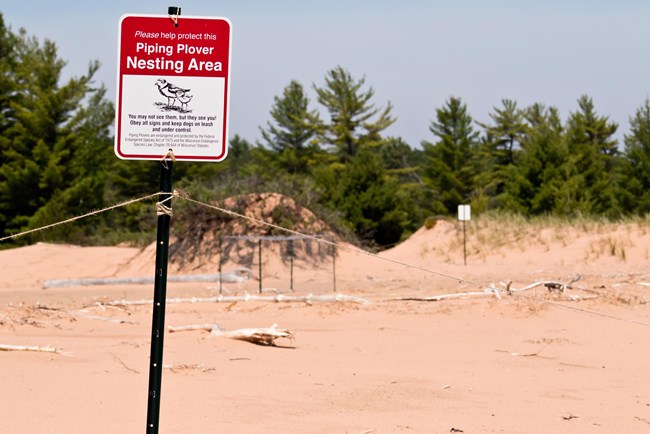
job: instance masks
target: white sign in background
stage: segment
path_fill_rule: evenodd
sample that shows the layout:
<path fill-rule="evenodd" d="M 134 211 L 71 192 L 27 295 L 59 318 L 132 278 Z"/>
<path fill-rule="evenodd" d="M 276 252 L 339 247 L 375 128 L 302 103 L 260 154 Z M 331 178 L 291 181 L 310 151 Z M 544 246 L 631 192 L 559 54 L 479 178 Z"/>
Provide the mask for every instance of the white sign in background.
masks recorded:
<path fill-rule="evenodd" d="M 168 149 L 172 149 L 174 153 L 189 156 L 220 156 L 225 145 L 221 143 L 223 135 L 223 106 L 215 105 L 214 101 L 224 101 L 225 79 L 220 77 L 191 77 L 155 75 L 144 76 L 136 75 L 123 75 L 121 128 L 122 132 L 122 151 L 127 155 L 148 154 L 155 150 L 164 155 Z M 183 89 L 176 98 L 173 91 L 177 88 Z"/>
<path fill-rule="evenodd" d="M 470 221 L 471 219 L 471 210 L 470 205 L 459 205 L 458 208 L 458 220 L 461 221 Z"/>

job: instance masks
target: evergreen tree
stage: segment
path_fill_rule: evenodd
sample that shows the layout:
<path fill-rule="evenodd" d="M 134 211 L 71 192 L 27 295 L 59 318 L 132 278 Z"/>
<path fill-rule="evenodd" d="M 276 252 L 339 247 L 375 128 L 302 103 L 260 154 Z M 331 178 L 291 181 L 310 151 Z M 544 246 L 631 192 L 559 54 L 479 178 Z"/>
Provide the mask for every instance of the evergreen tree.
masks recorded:
<path fill-rule="evenodd" d="M 16 91 L 16 86 L 14 72 L 16 65 L 16 58 L 14 50 L 16 42 L 16 38 L 5 25 L 2 14 L 0 12 L 0 146 L 6 145 L 5 132 L 10 125 L 10 121 L 13 117 L 13 112 L 12 103 L 15 99 Z"/>
<path fill-rule="evenodd" d="M 270 113 L 274 123 L 267 122 L 267 129 L 260 129 L 263 138 L 266 143 L 277 155 L 276 161 L 280 169 L 284 170 L 292 174 L 301 173 L 307 173 L 310 166 L 314 164 L 314 155 L 320 150 L 312 141 L 315 135 L 315 127 L 319 122 L 317 111 L 309 111 L 309 100 L 302 85 L 294 80 L 284 89 L 282 97 L 274 97 L 274 104 Z"/>
<path fill-rule="evenodd" d="M 380 145 L 382 141 L 381 132 L 390 126 L 395 120 L 390 114 L 392 107 L 390 103 L 383 110 L 376 108 L 370 101 L 374 95 L 374 89 L 363 90 L 365 79 L 355 80 L 348 71 L 339 66 L 326 74 L 324 87 L 315 87 L 318 97 L 318 102 L 327 109 L 330 117 L 329 123 L 321 123 L 318 128 L 319 140 L 325 146 L 333 146 L 336 154 L 343 163 L 356 156 L 361 149 Z"/>
<path fill-rule="evenodd" d="M 479 152 L 480 172 L 477 176 L 477 182 L 481 187 L 482 192 L 493 198 L 491 207 L 511 208 L 518 208 L 516 199 L 512 194 L 512 188 L 508 188 L 507 183 L 518 183 L 523 180 L 518 178 L 517 168 L 513 166 L 516 162 L 516 155 L 520 153 L 520 143 L 525 133 L 524 115 L 522 111 L 517 108 L 517 103 L 505 98 L 502 102 L 502 108 L 494 108 L 495 112 L 490 114 L 493 124 L 479 124 L 485 129 L 486 139 L 481 143 Z"/>
<path fill-rule="evenodd" d="M 403 202 L 404 197 L 398 194 L 399 188 L 397 180 L 386 171 L 383 160 L 379 154 L 367 149 L 362 149 L 344 165 L 337 165 L 322 167 L 315 171 L 317 182 L 322 190 L 322 199 L 326 205 L 342 213 L 344 221 L 355 234 L 367 244 L 380 246 L 394 243 L 400 240 L 405 227 L 409 221 L 408 205 Z"/>
<path fill-rule="evenodd" d="M 565 213 L 606 214 L 612 216 L 618 215 L 623 211 L 618 201 L 620 178 L 617 143 L 613 136 L 619 126 L 609 121 L 607 117 L 598 115 L 594 107 L 592 99 L 587 96 L 583 96 L 578 99 L 579 110 L 570 115 L 567 125 L 566 137 L 569 155 L 563 166 L 566 177 L 562 192 L 557 196 L 560 203 L 558 207 Z"/>
<path fill-rule="evenodd" d="M 489 115 L 493 122 L 493 125 L 485 124 L 478 124 L 483 127 L 488 138 L 488 152 L 494 161 L 496 166 L 506 166 L 514 163 L 516 150 L 525 132 L 524 113 L 517 108 L 517 102 L 505 98 L 502 102 L 502 108 L 498 108 L 494 107 L 494 112 Z"/>
<path fill-rule="evenodd" d="M 646 214 L 650 213 L 650 100 L 646 98 L 643 104 L 630 119 L 630 133 L 625 136 L 624 175 L 624 184 L 626 188 L 623 194 L 623 198 L 626 204 L 626 211 L 635 211 L 642 214 Z"/>
<path fill-rule="evenodd" d="M 521 142 L 522 151 L 517 164 L 519 174 L 518 182 L 508 183 L 507 190 L 511 196 L 517 198 L 517 202 L 520 206 L 515 208 L 524 213 L 533 214 L 555 213 L 558 200 L 558 196 L 566 180 L 563 174 L 562 167 L 569 155 L 564 136 L 564 128 L 557 109 L 553 107 L 547 108 L 541 104 L 537 103 L 525 109 L 525 117 L 527 124 L 526 133 Z"/>
<path fill-rule="evenodd" d="M 16 58 L 14 49 L 16 42 L 16 36 L 5 26 L 2 14 L 0 12 L 0 155 L 10 148 L 11 142 L 8 137 L 7 131 L 11 126 L 15 117 L 15 101 L 17 94 L 17 88 L 14 75 L 14 71 L 16 66 Z M 7 207 L 3 207 L 0 201 L 0 233 L 5 232 L 3 231 L 12 215 L 7 213 Z"/>
<path fill-rule="evenodd" d="M 94 209 L 98 209 L 104 206 L 107 193 L 108 175 L 112 169 L 115 158 L 113 151 L 113 139 L 109 132 L 114 120 L 114 109 L 112 103 L 105 99 L 106 88 L 101 87 L 88 95 L 86 104 L 78 109 L 69 124 L 74 125 L 74 139 L 70 142 L 71 152 L 67 168 L 69 179 L 55 191 L 50 200 L 29 219 L 29 227 L 37 227 Z M 77 224 L 50 230 L 42 236 L 47 239 L 55 239 L 78 243 L 98 238 L 102 234 L 97 232 L 100 227 L 104 229 L 108 216 L 104 216 L 85 220 Z"/>
<path fill-rule="evenodd" d="M 433 194 L 432 212 L 450 214 L 455 213 L 459 204 L 466 203 L 470 201 L 474 186 L 473 181 L 475 173 L 473 166 L 473 162 L 477 149 L 478 132 L 472 128 L 472 118 L 467 112 L 467 108 L 460 98 L 450 97 L 442 108 L 436 109 L 436 120 L 432 121 L 429 129 L 438 139 L 437 143 L 422 142 L 425 159 L 422 169 L 423 181 Z"/>
<path fill-rule="evenodd" d="M 99 67 L 98 62 L 91 63 L 86 74 L 69 80 L 63 85 L 59 84 L 61 72 L 66 63 L 58 57 L 55 44 L 47 40 L 42 44 L 23 30 L 11 38 L 13 55 L 8 58 L 14 60 L 10 76 L 16 87 L 9 108 L 10 116 L 3 119 L 5 123 L 1 148 L 2 162 L 0 169 L 0 211 L 3 216 L 1 231 L 7 233 L 17 232 L 51 220 L 70 215 L 102 203 L 103 193 L 103 181 L 96 179 L 100 176 L 80 156 L 85 152 L 90 141 L 100 147 L 99 142 L 105 144 L 108 137 L 108 127 L 112 120 L 112 107 L 103 101 L 104 89 L 91 87 L 93 77 Z M 89 151 L 86 156 L 95 156 L 94 151 Z"/>

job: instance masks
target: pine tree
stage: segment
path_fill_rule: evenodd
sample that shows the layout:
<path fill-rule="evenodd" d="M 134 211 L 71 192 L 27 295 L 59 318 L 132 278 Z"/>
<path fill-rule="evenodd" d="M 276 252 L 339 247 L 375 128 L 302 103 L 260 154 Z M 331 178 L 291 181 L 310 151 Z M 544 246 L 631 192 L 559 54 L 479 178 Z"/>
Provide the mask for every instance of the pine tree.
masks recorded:
<path fill-rule="evenodd" d="M 485 130 L 486 139 L 481 143 L 478 151 L 481 169 L 477 177 L 477 182 L 481 187 L 483 194 L 490 196 L 492 200 L 491 207 L 510 208 L 519 209 L 518 199 L 512 195 L 519 196 L 516 191 L 521 181 L 516 166 L 516 157 L 521 152 L 520 144 L 525 132 L 524 113 L 517 108 L 517 102 L 505 98 L 502 102 L 502 108 L 494 108 L 494 112 L 489 115 L 492 120 L 493 124 L 480 124 Z"/>
<path fill-rule="evenodd" d="M 2 14 L 0 12 L 0 155 L 10 148 L 11 142 L 8 137 L 7 131 L 11 126 L 15 117 L 15 101 L 17 93 L 14 72 L 16 65 L 16 58 L 14 48 L 16 44 L 16 36 L 5 26 Z M 11 217 L 7 212 L 7 208 L 2 206 L 0 201 L 0 233 L 4 232 L 4 229 Z"/>
<path fill-rule="evenodd" d="M 469 202 L 474 188 L 474 172 L 473 161 L 477 150 L 478 132 L 473 129 L 472 118 L 467 112 L 467 108 L 460 98 L 450 97 L 442 108 L 436 109 L 436 120 L 432 121 L 429 129 L 439 140 L 434 144 L 426 141 L 422 142 L 426 160 L 422 166 L 423 181 L 433 193 L 433 203 L 432 212 L 437 213 L 455 213 L 458 205 Z"/>
<path fill-rule="evenodd" d="M 275 97 L 270 113 L 274 123 L 267 122 L 267 129 L 260 128 L 264 141 L 277 155 L 272 160 L 280 169 L 293 174 L 305 174 L 309 172 L 310 166 L 314 165 L 319 149 L 315 142 L 316 126 L 319 122 L 318 113 L 314 110 L 309 110 L 309 100 L 302 85 L 293 79 L 284 90 L 281 97 Z"/>
<path fill-rule="evenodd" d="M 13 42 L 8 58 L 11 62 L 2 62 L 4 68 L 9 63 L 9 75 L 15 86 L 8 109 L 3 108 L 3 139 L 1 144 L 2 162 L 0 169 L 0 212 L 3 216 L 0 229 L 3 233 L 13 233 L 94 207 L 102 203 L 104 189 L 101 177 L 101 163 L 96 158 L 110 154 L 109 126 L 113 118 L 112 106 L 104 101 L 104 89 L 92 87 L 92 79 L 100 64 L 92 62 L 85 75 L 72 78 L 60 86 L 60 78 L 65 62 L 58 57 L 55 44 L 47 40 L 41 43 L 21 29 L 18 35 L 0 32 L 3 39 L 0 49 L 6 50 L 6 40 Z M 59 235 L 72 239 L 80 229 L 59 231 Z M 97 149 L 107 149 L 104 154 Z"/>
<path fill-rule="evenodd" d="M 319 150 L 316 144 L 312 142 L 316 132 L 315 127 L 319 122 L 318 113 L 314 110 L 309 110 L 309 100 L 302 85 L 294 80 L 284 89 L 282 97 L 274 97 L 274 103 L 270 113 L 274 123 L 267 122 L 267 129 L 260 129 L 263 138 L 266 143 L 278 156 L 273 160 L 278 164 L 279 168 L 292 174 L 307 173 L 310 166 L 315 163 L 315 156 Z"/>
<path fill-rule="evenodd" d="M 488 151 L 496 166 L 506 166 L 515 162 L 515 152 L 525 132 L 524 113 L 517 108 L 517 104 L 514 100 L 505 99 L 501 101 L 503 108 L 498 108 L 494 107 L 494 112 L 489 115 L 493 122 L 493 125 L 485 124 L 478 124 L 483 127 L 488 138 L 487 143 Z"/>
<path fill-rule="evenodd" d="M 315 87 L 319 102 L 327 109 L 330 117 L 329 123 L 321 123 L 318 128 L 319 140 L 323 146 L 333 146 L 336 154 L 343 163 L 356 156 L 361 149 L 381 145 L 382 141 L 381 133 L 396 120 L 390 114 L 392 107 L 390 103 L 382 110 L 376 107 L 370 102 L 374 95 L 374 89 L 363 90 L 365 78 L 355 80 L 348 71 L 339 66 L 326 74 L 324 87 Z"/>
<path fill-rule="evenodd" d="M 557 108 L 553 107 L 547 108 L 539 102 L 532 105 L 525 110 L 525 117 L 527 124 L 526 133 L 521 142 L 522 151 L 518 161 L 517 166 L 520 177 L 516 187 L 513 183 L 508 183 L 508 190 L 512 196 L 516 196 L 523 212 L 531 214 L 555 213 L 557 204 L 560 200 L 558 196 L 565 182 L 562 169 L 568 155 L 564 134 L 564 129 Z M 516 189 L 517 193 L 511 193 Z"/>
<path fill-rule="evenodd" d="M 569 155 L 563 166 L 566 176 L 564 187 L 558 199 L 563 202 L 559 207 L 566 213 L 604 214 L 612 216 L 619 215 L 622 211 L 618 199 L 620 181 L 619 177 L 617 141 L 612 137 L 619 126 L 604 116 L 599 116 L 595 110 L 592 99 L 585 95 L 578 99 L 579 110 L 570 114 L 567 126 L 566 137 Z"/>
<path fill-rule="evenodd" d="M 9 126 L 9 123 L 13 116 L 13 112 L 12 103 L 15 99 L 16 92 L 16 86 L 14 72 L 16 65 L 16 58 L 14 50 L 16 42 L 16 37 L 6 28 L 2 14 L 0 12 L 0 146 L 2 146 L 3 140 L 6 140 L 4 133 Z"/>
<path fill-rule="evenodd" d="M 381 246 L 397 242 L 410 222 L 408 202 L 399 192 L 398 180 L 388 172 L 380 155 L 368 149 L 362 149 L 344 165 L 335 165 L 319 168 L 316 172 L 317 182 L 322 190 L 322 199 L 326 205 L 342 213 L 344 221 L 353 232 L 363 241 L 368 244 Z"/>
<path fill-rule="evenodd" d="M 641 214 L 650 214 L 650 100 L 646 98 L 643 104 L 630 119 L 630 133 L 625 136 L 624 175 L 624 183 L 626 187 L 623 199 L 626 204 L 626 211 L 635 211 Z"/>

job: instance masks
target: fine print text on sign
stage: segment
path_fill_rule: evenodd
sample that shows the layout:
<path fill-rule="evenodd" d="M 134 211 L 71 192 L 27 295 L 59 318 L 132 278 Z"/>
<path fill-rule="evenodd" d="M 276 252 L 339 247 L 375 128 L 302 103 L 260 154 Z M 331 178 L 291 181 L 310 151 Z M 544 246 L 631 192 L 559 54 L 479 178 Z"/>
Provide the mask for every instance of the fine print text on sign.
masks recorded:
<path fill-rule="evenodd" d="M 177 28 L 168 16 L 144 16 L 126 15 L 121 18 L 119 32 L 115 153 L 121 159 L 162 159 L 171 148 L 176 159 L 190 161 L 222 161 L 227 155 L 228 112 L 231 30 L 231 23 L 226 18 L 179 17 Z"/>

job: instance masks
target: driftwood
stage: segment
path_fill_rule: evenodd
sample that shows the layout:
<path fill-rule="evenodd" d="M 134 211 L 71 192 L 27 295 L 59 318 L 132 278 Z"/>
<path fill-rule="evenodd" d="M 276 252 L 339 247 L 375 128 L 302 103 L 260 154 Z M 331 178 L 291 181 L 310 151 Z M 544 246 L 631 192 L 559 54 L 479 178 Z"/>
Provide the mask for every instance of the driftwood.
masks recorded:
<path fill-rule="evenodd" d="M 500 282 L 500 284 L 506 289 L 500 290 L 493 284 L 481 291 L 471 292 L 464 292 L 436 295 L 428 297 L 403 297 L 395 298 L 392 300 L 407 301 L 440 301 L 442 300 L 484 296 L 489 295 L 493 295 L 500 300 L 502 292 L 511 295 L 518 292 L 527 291 L 540 286 L 546 287 L 550 291 L 558 291 L 569 301 L 578 301 L 596 298 L 600 295 L 581 296 L 566 293 L 566 289 L 573 289 L 572 284 L 580 279 L 582 275 L 576 275 L 569 282 L 545 281 L 538 281 L 524 287 L 516 289 L 512 287 L 512 281 Z M 590 290 L 583 289 L 585 292 Z"/>
<path fill-rule="evenodd" d="M 0 351 L 20 351 L 41 352 L 54 353 L 64 355 L 71 355 L 68 353 L 64 352 L 59 349 L 52 347 L 30 346 L 16 345 L 4 344 L 0 344 Z"/>
<path fill-rule="evenodd" d="M 427 297 L 399 297 L 392 300 L 407 301 L 439 301 L 449 299 L 453 299 L 470 297 L 477 296 L 485 296 L 492 295 L 499 299 L 501 298 L 500 294 L 498 289 L 494 288 L 487 288 L 483 291 L 479 292 L 465 292 L 448 294 L 444 294 Z"/>
<path fill-rule="evenodd" d="M 168 326 L 170 333 L 185 331 L 194 331 L 199 330 L 212 332 L 214 330 L 221 330 L 219 324 L 214 323 L 212 324 L 199 324 L 195 325 L 175 326 Z"/>
<path fill-rule="evenodd" d="M 578 274 L 572 278 L 569 282 L 545 281 L 538 281 L 526 286 L 522 288 L 516 289 L 511 287 L 511 282 L 503 283 L 500 283 L 506 287 L 506 292 L 510 293 L 526 291 L 534 288 L 540 286 L 544 286 L 550 291 L 556 290 L 564 293 L 568 289 L 573 289 L 572 284 L 581 279 L 581 275 Z"/>
<path fill-rule="evenodd" d="M 97 320 L 109 322 L 119 324 L 130 324 L 135 325 L 139 323 L 136 321 L 125 320 L 116 318 L 111 318 L 99 316 L 91 315 L 79 315 L 78 313 L 77 318 L 91 320 Z"/>
<path fill-rule="evenodd" d="M 505 282 L 500 282 L 501 285 L 505 287 L 505 292 L 511 295 L 514 293 L 527 291 L 543 285 L 550 292 L 557 291 L 568 301 L 579 301 L 593 299 L 600 297 L 601 294 L 592 290 L 584 288 L 578 288 L 581 290 L 587 292 L 594 293 L 594 295 L 585 296 L 583 295 L 567 294 L 566 289 L 574 289 L 572 284 L 581 279 L 580 273 L 567 282 L 549 281 L 538 281 L 519 289 L 511 287 L 512 283 L 511 281 Z"/>
<path fill-rule="evenodd" d="M 102 285 L 146 284 L 150 284 L 154 283 L 154 277 L 134 277 L 132 278 L 89 278 L 73 279 L 45 280 L 43 283 L 43 289 L 58 287 L 87 286 Z M 221 273 L 221 278 L 219 273 L 213 274 L 181 275 L 170 275 L 166 278 L 168 282 L 217 282 L 219 281 L 231 283 L 242 283 L 252 278 L 253 274 L 252 270 L 245 268 L 238 268 L 233 271 Z"/>
<path fill-rule="evenodd" d="M 198 370 L 201 372 L 208 372 L 215 371 L 217 368 L 207 366 L 200 364 L 179 364 L 169 365 L 163 364 L 163 369 L 169 369 L 170 371 L 175 373 L 187 370 Z"/>
<path fill-rule="evenodd" d="M 253 328 L 230 330 L 226 331 L 221 329 L 218 324 L 203 324 L 205 325 L 168 326 L 170 332 L 201 330 L 209 331 L 211 335 L 232 339 L 245 341 L 261 345 L 266 345 L 275 346 L 275 339 L 282 338 L 287 338 L 293 340 L 294 336 L 293 333 L 286 329 L 279 329 L 275 323 L 271 327 L 265 328 Z"/>
<path fill-rule="evenodd" d="M 167 304 L 178 303 L 227 303 L 245 301 L 270 302 L 303 302 L 309 304 L 319 302 L 349 302 L 363 304 L 369 304 L 367 300 L 361 298 L 343 294 L 329 295 L 319 295 L 309 294 L 305 296 L 290 296 L 279 294 L 274 296 L 254 295 L 247 294 L 243 296 L 227 296 L 221 295 L 212 297 L 171 298 L 166 300 Z M 114 300 L 116 301 L 103 302 L 102 305 L 115 306 L 123 306 L 150 305 L 154 302 L 151 300 Z"/>

